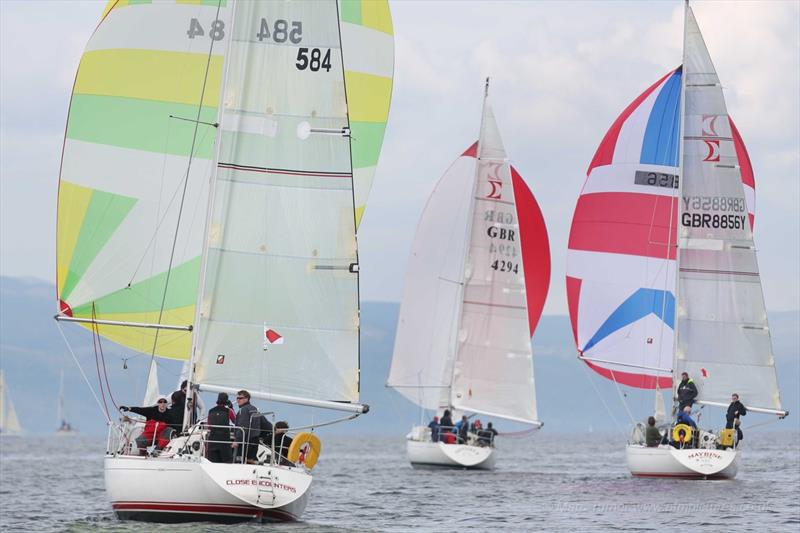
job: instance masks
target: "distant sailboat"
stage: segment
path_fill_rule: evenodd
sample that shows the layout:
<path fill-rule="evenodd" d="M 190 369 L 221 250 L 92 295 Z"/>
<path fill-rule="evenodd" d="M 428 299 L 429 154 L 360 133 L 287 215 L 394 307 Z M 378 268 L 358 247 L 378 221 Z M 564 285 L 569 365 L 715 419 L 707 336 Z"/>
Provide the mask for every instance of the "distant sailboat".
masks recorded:
<path fill-rule="evenodd" d="M 76 435 L 78 432 L 67 419 L 64 404 L 64 372 L 62 368 L 60 375 L 60 382 L 58 404 L 58 414 L 59 426 L 56 433 L 60 436 L 67 436 Z"/>
<path fill-rule="evenodd" d="M 4 372 L 0 369 L 0 435 L 10 436 L 21 435 L 22 431 L 11 396 L 9 392 L 5 381 Z"/>
<path fill-rule="evenodd" d="M 570 234 L 566 285 L 570 318 L 580 359 L 601 375 L 625 386 L 655 390 L 655 419 L 665 418 L 662 390 L 671 390 L 677 399 L 678 376 L 686 371 L 698 386 L 697 404 L 726 407 L 736 392 L 749 411 L 785 416 L 781 405 L 753 236 L 755 189 L 753 173 L 744 143 L 727 111 L 721 85 L 688 1 L 685 8 L 683 65 L 663 77 L 629 105 L 611 127 L 596 152 L 575 211 Z M 718 433 L 702 430 L 694 440 L 690 426 L 669 424 L 666 429 L 675 445 L 647 447 L 641 443 L 642 429 L 636 429 L 626 451 L 630 472 L 637 476 L 696 478 L 732 478 L 737 474 L 739 454 L 730 429 Z"/>
<path fill-rule="evenodd" d="M 550 262 L 547 233 L 539 206 L 520 175 L 509 163 L 489 100 L 487 80 L 479 139 L 459 157 L 437 184 L 422 214 L 412 246 L 388 384 L 423 409 L 447 409 L 486 415 L 539 426 L 535 397 L 531 337 L 541 315 L 549 284 Z M 407 439 L 407 455 L 412 465 L 491 469 L 495 460 L 495 448 L 475 435 L 460 443 L 433 442 L 427 426 L 414 427 Z"/>
<path fill-rule="evenodd" d="M 346 412 L 334 423 L 348 420 L 369 410 L 360 400 L 359 266 L 356 233 L 379 156 L 389 109 L 393 72 L 393 28 L 386 0 L 305 0 L 301 2 L 206 0 L 199 2 L 110 2 L 82 57 L 71 100 L 58 194 L 57 279 L 60 321 L 79 323 L 94 333 L 147 355 L 190 361 L 186 406 L 199 392 L 236 394 L 239 389 L 249 389 L 252 398 Z M 118 518 L 168 522 L 202 520 L 222 522 L 298 519 L 307 505 L 314 464 L 322 446 L 314 433 L 300 431 L 283 459 L 261 444 L 257 464 L 210 462 L 204 455 L 209 433 L 203 424 L 184 428 L 187 434 L 173 438 L 157 453 L 131 443 L 137 435 L 127 424 L 114 425 L 105 462 L 105 487 Z M 148 399 L 158 392 L 157 366 L 152 360 L 148 375 Z"/>

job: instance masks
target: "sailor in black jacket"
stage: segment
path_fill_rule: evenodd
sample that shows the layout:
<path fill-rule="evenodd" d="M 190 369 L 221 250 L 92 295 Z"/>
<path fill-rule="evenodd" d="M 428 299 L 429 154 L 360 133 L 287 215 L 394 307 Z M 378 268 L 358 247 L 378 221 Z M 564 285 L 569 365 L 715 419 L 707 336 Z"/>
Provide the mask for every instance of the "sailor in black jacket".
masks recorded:
<path fill-rule="evenodd" d="M 679 404 L 679 412 L 683 411 L 684 407 L 689 406 L 690 408 L 693 404 L 698 392 L 697 388 L 692 379 L 690 379 L 688 373 L 684 372 L 681 375 L 681 381 L 677 388 L 677 392 Z"/>
<path fill-rule="evenodd" d="M 740 417 L 746 415 L 747 413 L 745 406 L 740 402 L 738 394 L 734 393 L 731 398 L 731 403 L 728 408 L 726 416 L 726 428 L 731 429 L 736 428 L 737 432 L 737 442 L 743 440 L 743 433 L 740 427 Z"/>

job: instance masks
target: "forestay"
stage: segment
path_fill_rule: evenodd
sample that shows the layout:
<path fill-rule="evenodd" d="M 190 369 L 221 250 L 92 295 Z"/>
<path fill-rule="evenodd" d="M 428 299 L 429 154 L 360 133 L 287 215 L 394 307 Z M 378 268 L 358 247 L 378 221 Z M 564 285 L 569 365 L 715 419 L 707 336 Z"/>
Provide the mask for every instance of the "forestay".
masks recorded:
<path fill-rule="evenodd" d="M 299 2 L 237 2 L 227 69 L 217 173 L 207 239 L 207 254 L 196 339 L 196 381 L 203 386 L 230 387 L 318 400 L 357 401 L 359 392 L 359 323 L 357 258 L 348 119 L 336 2 L 318 0 Z"/>
<path fill-rule="evenodd" d="M 728 119 L 722 88 L 691 9 L 686 7 L 685 46 L 686 98 L 681 216 L 678 323 L 679 330 L 676 357 L 676 372 L 688 372 L 697 382 L 700 400 L 728 403 L 732 392 L 737 392 L 747 406 L 781 410 L 769 330 L 744 188 L 742 166 L 735 143 L 734 129 Z"/>

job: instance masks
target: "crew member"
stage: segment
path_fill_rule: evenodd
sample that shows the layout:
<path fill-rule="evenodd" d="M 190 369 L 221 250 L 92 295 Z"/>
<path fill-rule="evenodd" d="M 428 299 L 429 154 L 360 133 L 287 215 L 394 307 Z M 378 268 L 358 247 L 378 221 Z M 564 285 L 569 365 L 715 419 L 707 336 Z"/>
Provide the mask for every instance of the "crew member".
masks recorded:
<path fill-rule="evenodd" d="M 434 416 L 432 420 L 428 425 L 431 430 L 431 434 L 432 442 L 439 442 L 440 425 L 438 416 Z"/>
<path fill-rule="evenodd" d="M 125 412 L 132 412 L 144 416 L 146 419 L 144 430 L 135 440 L 141 454 L 143 454 L 148 446 L 155 443 L 158 449 L 163 448 L 168 442 L 173 430 L 169 425 L 170 421 L 170 416 L 167 398 L 163 395 L 158 397 L 156 405 L 148 407 L 129 407 L 124 405 L 119 407 L 120 411 Z M 131 421 L 126 415 L 125 420 Z"/>
<path fill-rule="evenodd" d="M 652 415 L 648 419 L 648 424 L 646 428 L 645 435 L 645 442 L 647 447 L 657 447 L 661 443 L 662 437 L 659 431 L 656 427 L 656 420 Z"/>
<path fill-rule="evenodd" d="M 250 403 L 250 393 L 244 389 L 237 392 L 236 399 L 239 409 L 236 418 L 237 433 L 236 440 L 232 446 L 236 449 L 240 442 L 244 448 L 240 453 L 245 459 L 248 464 L 257 464 L 257 456 L 259 439 L 261 432 L 260 415 L 256 407 Z"/>
<path fill-rule="evenodd" d="M 690 379 L 687 372 L 681 372 L 681 380 L 678 386 L 677 391 L 679 406 L 679 410 L 682 411 L 687 406 L 691 407 L 693 404 L 698 392 L 697 388 L 692 379 Z"/>
<path fill-rule="evenodd" d="M 231 463 L 233 458 L 231 442 L 231 423 L 235 421 L 235 415 L 232 410 L 227 405 L 229 400 L 227 393 L 221 392 L 218 395 L 215 407 L 209 410 L 207 420 L 209 429 L 207 437 L 206 457 L 210 462 Z"/>
<path fill-rule="evenodd" d="M 733 393 L 731 397 L 731 402 L 727 410 L 726 417 L 726 429 L 736 429 L 737 437 L 737 442 L 743 440 L 743 433 L 740 426 L 740 417 L 746 415 L 747 413 L 745 406 L 739 401 L 739 397 L 737 393 Z"/>

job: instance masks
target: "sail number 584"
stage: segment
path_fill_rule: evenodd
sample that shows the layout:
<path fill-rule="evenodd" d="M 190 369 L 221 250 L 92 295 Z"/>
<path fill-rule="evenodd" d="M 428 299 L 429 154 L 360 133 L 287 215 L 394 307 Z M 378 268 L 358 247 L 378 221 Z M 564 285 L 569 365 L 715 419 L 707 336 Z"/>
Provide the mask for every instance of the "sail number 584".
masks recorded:
<path fill-rule="evenodd" d="M 298 70 L 305 70 L 307 69 L 313 72 L 316 72 L 323 68 L 327 72 L 329 72 L 331 68 L 331 50 L 327 49 L 323 54 L 323 50 L 316 48 L 308 48 L 302 47 L 298 49 L 296 64 L 295 65 Z"/>

